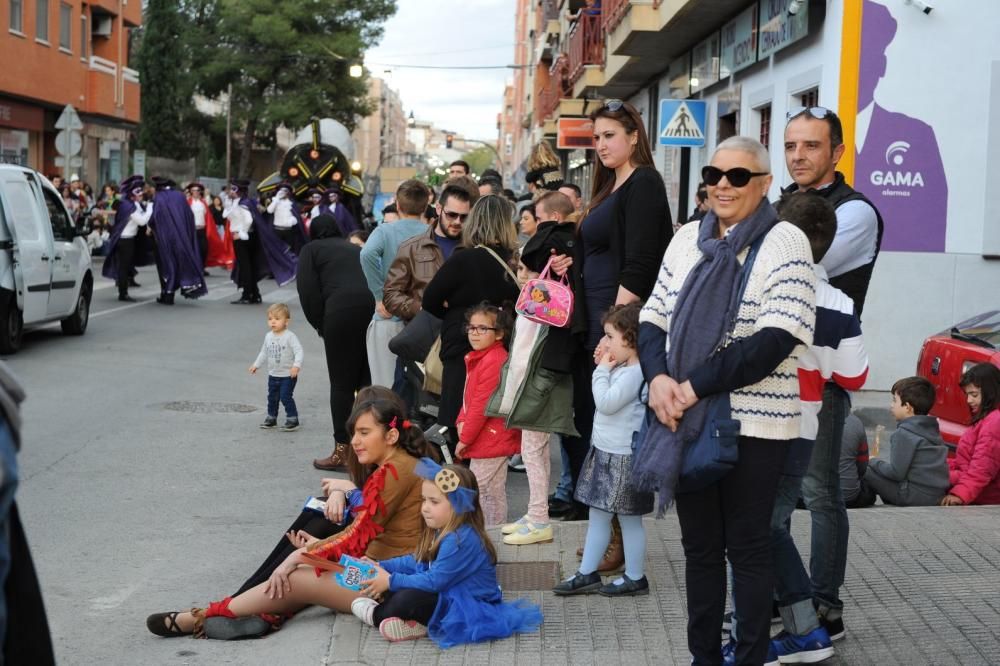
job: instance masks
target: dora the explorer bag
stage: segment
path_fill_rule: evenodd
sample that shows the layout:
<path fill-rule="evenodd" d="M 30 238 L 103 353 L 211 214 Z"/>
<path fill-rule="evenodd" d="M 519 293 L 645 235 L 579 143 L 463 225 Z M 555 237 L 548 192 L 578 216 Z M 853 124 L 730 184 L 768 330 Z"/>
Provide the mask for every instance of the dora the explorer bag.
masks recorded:
<path fill-rule="evenodd" d="M 518 314 L 534 322 L 559 328 L 563 328 L 569 325 L 573 309 L 573 293 L 564 274 L 560 281 L 550 279 L 551 263 L 555 257 L 551 257 L 538 278 L 529 279 L 522 289 L 515 305 L 515 310 Z"/>
<path fill-rule="evenodd" d="M 741 427 L 740 421 L 732 418 L 730 396 L 728 391 L 708 397 L 709 403 L 704 424 L 698 438 L 686 446 L 683 454 L 677 491 L 682 493 L 698 491 L 723 478 L 738 463 L 738 446 Z M 736 318 L 756 256 L 766 233 L 752 243 L 740 272 L 740 280 L 735 308 L 728 326 L 727 338 L 734 331 Z"/>

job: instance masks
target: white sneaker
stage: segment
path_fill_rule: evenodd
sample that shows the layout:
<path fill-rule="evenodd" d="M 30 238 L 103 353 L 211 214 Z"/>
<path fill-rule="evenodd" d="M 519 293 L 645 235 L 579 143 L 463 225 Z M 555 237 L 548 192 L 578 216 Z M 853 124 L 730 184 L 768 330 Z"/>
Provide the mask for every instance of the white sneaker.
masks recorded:
<path fill-rule="evenodd" d="M 351 602 L 351 612 L 364 623 L 369 626 L 374 626 L 373 617 L 374 610 L 379 604 L 373 599 L 366 597 L 360 597 Z"/>
<path fill-rule="evenodd" d="M 383 619 L 379 627 L 379 631 L 385 638 L 391 642 L 397 642 L 422 638 L 427 635 L 427 627 L 412 620 L 406 620 L 396 617 Z"/>

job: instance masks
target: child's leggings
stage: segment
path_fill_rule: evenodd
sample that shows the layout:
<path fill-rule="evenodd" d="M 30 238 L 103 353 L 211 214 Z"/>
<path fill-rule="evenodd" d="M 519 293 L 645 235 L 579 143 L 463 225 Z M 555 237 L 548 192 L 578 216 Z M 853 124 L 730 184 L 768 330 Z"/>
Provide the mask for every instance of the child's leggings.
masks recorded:
<path fill-rule="evenodd" d="M 534 525 L 549 523 L 548 504 L 548 493 L 550 469 L 551 465 L 549 444 L 551 433 L 522 430 L 522 449 L 521 454 L 528 480 L 529 488 L 529 499 L 527 511 L 528 518 Z"/>
<path fill-rule="evenodd" d="M 424 625 L 428 625 L 438 602 L 438 594 L 414 589 L 404 589 L 388 594 L 384 602 L 375 607 L 372 618 L 376 629 L 384 619 L 395 617 L 405 620 L 412 620 Z"/>
<path fill-rule="evenodd" d="M 470 460 L 470 468 L 477 480 L 480 491 L 480 503 L 484 513 L 486 526 L 500 525 L 507 522 L 507 499 L 506 494 L 507 460 L 506 456 L 496 458 L 475 458 Z"/>
<path fill-rule="evenodd" d="M 593 573 L 597 568 L 608 546 L 611 535 L 611 521 L 615 514 L 592 507 L 589 508 L 589 524 L 586 536 L 582 561 L 579 570 L 583 574 Z M 622 534 L 626 567 L 625 572 L 630 580 L 640 580 L 644 575 L 644 560 L 646 545 L 646 537 L 641 515 L 618 515 Z"/>

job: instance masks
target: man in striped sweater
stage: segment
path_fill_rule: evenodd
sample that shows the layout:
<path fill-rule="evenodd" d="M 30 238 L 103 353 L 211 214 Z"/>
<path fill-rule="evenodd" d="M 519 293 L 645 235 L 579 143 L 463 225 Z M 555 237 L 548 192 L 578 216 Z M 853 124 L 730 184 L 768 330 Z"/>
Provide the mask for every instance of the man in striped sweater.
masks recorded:
<path fill-rule="evenodd" d="M 842 606 L 837 595 L 846 568 L 847 516 L 839 483 L 840 444 L 849 400 L 846 392 L 861 389 L 868 375 L 868 358 L 853 301 L 830 283 L 821 262 L 836 234 L 837 218 L 833 208 L 824 198 L 808 193 L 787 195 L 779 206 L 779 217 L 799 227 L 809 239 L 815 264 L 816 282 L 816 321 L 813 342 L 800 357 L 798 370 L 802 409 L 801 440 L 792 444 L 779 484 L 772 520 L 772 544 L 778 605 L 785 630 L 772 641 L 772 654 L 785 663 L 814 663 L 833 655 L 832 638 L 842 638 L 844 631 L 840 613 Z M 787 527 L 801 490 L 812 517 L 811 581 Z M 818 617 L 816 609 L 827 612 Z"/>

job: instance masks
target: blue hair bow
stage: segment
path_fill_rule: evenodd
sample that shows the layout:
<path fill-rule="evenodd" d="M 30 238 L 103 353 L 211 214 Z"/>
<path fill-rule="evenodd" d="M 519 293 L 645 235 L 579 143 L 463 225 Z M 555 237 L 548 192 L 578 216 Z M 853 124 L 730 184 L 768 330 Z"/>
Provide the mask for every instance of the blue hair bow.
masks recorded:
<path fill-rule="evenodd" d="M 424 457 L 418 461 L 414 472 L 422 478 L 432 481 L 437 487 L 448 499 L 456 513 L 464 513 L 474 511 L 476 507 L 476 491 L 461 485 L 458 475 L 452 470 L 446 469 L 430 458 Z"/>

